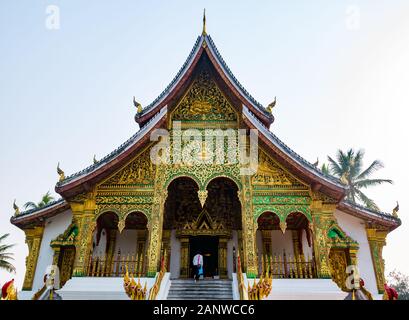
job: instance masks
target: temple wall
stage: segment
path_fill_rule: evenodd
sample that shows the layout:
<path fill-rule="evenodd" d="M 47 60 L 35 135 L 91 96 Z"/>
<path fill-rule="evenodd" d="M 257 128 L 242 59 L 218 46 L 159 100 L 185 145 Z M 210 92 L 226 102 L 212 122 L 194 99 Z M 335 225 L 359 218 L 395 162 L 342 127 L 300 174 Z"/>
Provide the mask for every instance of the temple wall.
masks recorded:
<path fill-rule="evenodd" d="M 129 229 L 131 230 L 124 229 L 121 234 L 117 230 L 116 237 L 116 242 L 114 254 L 115 255 L 117 254 L 120 249 L 121 255 L 136 255 L 137 251 L 137 230 L 135 230 Z"/>
<path fill-rule="evenodd" d="M 33 284 L 32 291 L 35 292 L 39 290 L 44 284 L 43 279 L 47 267 L 52 264 L 54 252 L 49 243 L 66 230 L 68 226 L 72 223 L 72 213 L 70 209 L 53 217 L 49 218 L 45 221 L 45 226 L 42 240 L 36 269 Z"/>
<path fill-rule="evenodd" d="M 239 246 L 238 245 L 238 240 L 237 231 L 233 230 L 232 233 L 232 239 L 229 240 L 227 244 L 227 272 L 229 279 L 232 279 L 233 267 L 233 247 L 235 248 L 236 252 L 236 259 Z"/>
<path fill-rule="evenodd" d="M 302 240 L 302 244 L 304 256 L 306 259 L 311 258 L 312 260 L 313 256 L 313 249 L 312 238 L 311 241 L 311 248 L 308 244 L 307 238 L 305 230 L 302 230 L 302 237 L 301 235 Z"/>
<path fill-rule="evenodd" d="M 179 278 L 180 272 L 180 254 L 181 246 L 180 242 L 176 237 L 176 230 L 172 230 L 171 233 L 170 242 L 171 248 L 170 267 L 171 279 L 178 278 Z"/>
<path fill-rule="evenodd" d="M 365 287 L 374 295 L 378 294 L 374 269 L 373 267 L 371 254 L 366 232 L 364 220 L 355 217 L 338 210 L 335 210 L 335 216 L 339 225 L 346 233 L 346 234 L 359 243 L 358 260 L 358 266 L 361 278 L 365 281 Z"/>

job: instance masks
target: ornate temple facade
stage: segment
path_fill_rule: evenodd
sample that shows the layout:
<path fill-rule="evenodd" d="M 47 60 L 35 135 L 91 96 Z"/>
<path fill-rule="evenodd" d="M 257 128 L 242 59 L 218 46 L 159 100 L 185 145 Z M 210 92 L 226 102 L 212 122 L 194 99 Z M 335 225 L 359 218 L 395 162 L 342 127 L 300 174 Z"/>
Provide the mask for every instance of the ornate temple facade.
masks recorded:
<path fill-rule="evenodd" d="M 60 179 L 55 188 L 61 199 L 39 209 L 16 213 L 10 221 L 25 232 L 29 253 L 26 260 L 26 271 L 23 290 L 34 293 L 43 286 L 43 276 L 48 265 L 59 266 L 61 286 L 77 278 L 123 278 L 125 265 L 133 275 L 144 278 L 155 277 L 163 262 L 172 279 L 190 278 L 192 274 L 192 256 L 200 251 L 204 257 L 205 278 L 232 279 L 237 270 L 237 261 L 249 279 L 269 273 L 274 279 L 329 279 L 345 292 L 346 266 L 356 265 L 370 292 L 375 295 L 383 293 L 385 280 L 382 252 L 387 234 L 400 225 L 400 220 L 394 215 L 373 211 L 344 200 L 348 188 L 337 178 L 325 174 L 288 147 L 269 130 L 274 120 L 271 107 L 265 108 L 252 97 L 236 79 L 224 61 L 210 36 L 203 30 L 186 61 L 173 80 L 157 99 L 144 108 L 134 100 L 137 111 L 135 118 L 140 128 L 134 135 L 106 157 L 77 173 L 68 176 L 58 167 Z M 229 161 L 241 151 L 232 146 L 244 146 L 245 155 L 253 153 L 257 163 L 252 169 L 241 161 Z M 216 141 L 195 139 L 206 131 L 213 133 Z M 187 155 L 196 154 L 201 161 L 185 161 Z M 252 150 L 252 133 L 256 144 L 256 150 Z M 151 159 L 156 152 L 160 163 Z M 198 143 L 194 146 L 188 145 L 194 140 Z M 163 147 L 170 145 L 169 152 Z"/>

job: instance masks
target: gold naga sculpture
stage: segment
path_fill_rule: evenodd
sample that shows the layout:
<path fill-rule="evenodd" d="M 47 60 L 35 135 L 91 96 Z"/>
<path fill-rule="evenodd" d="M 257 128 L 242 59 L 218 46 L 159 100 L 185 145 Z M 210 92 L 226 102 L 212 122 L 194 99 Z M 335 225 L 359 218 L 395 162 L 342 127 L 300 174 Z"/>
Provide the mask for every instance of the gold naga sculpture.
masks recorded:
<path fill-rule="evenodd" d="M 138 102 L 135 100 L 135 95 L 133 98 L 133 103 L 136 108 L 137 108 L 137 112 L 138 114 L 142 112 L 142 105 Z"/>
<path fill-rule="evenodd" d="M 126 267 L 126 272 L 124 278 L 124 288 L 126 293 L 131 300 L 146 300 L 147 287 L 147 283 L 145 281 L 145 285 L 143 288 L 140 282 L 140 278 L 138 278 L 138 282 L 136 282 L 132 275 L 130 277 L 127 266 Z"/>
<path fill-rule="evenodd" d="M 267 110 L 269 113 L 272 113 L 273 108 L 276 106 L 276 101 L 277 103 L 276 97 L 275 97 L 273 102 L 268 105 Z"/>
<path fill-rule="evenodd" d="M 17 290 L 14 284 L 14 279 L 13 279 L 10 281 L 6 282 L 3 286 L 1 290 L 1 300 L 18 300 L 17 297 Z"/>
<path fill-rule="evenodd" d="M 271 291 L 272 287 L 272 276 L 268 277 L 268 270 L 264 278 L 262 274 L 261 277 L 258 281 L 254 281 L 252 287 L 249 282 L 248 285 L 248 299 L 251 300 L 261 300 L 269 295 Z"/>
<path fill-rule="evenodd" d="M 57 172 L 59 176 L 59 181 L 61 181 L 65 180 L 65 175 L 64 171 L 60 168 L 60 164 L 58 161 L 57 168 Z"/>
<path fill-rule="evenodd" d="M 13 215 L 17 216 L 21 213 L 20 212 L 19 208 L 16 203 L 16 200 L 14 200 L 13 204 L 13 208 L 15 212 L 15 214 Z"/>
<path fill-rule="evenodd" d="M 397 200 L 397 204 L 395 208 L 393 209 L 392 214 L 394 217 L 398 218 L 399 204 Z"/>

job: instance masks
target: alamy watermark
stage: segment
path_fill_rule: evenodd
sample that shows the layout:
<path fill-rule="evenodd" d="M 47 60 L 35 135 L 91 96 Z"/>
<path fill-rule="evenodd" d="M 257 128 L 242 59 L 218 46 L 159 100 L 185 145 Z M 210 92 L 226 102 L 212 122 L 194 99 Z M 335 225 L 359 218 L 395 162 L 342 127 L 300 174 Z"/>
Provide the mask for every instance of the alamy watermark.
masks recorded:
<path fill-rule="evenodd" d="M 59 30 L 60 28 L 60 8 L 56 5 L 48 5 L 46 8 L 45 12 L 46 16 L 45 23 L 45 27 L 49 30 Z"/>
<path fill-rule="evenodd" d="M 171 130 L 161 129 L 154 129 L 150 137 L 150 141 L 155 141 L 158 143 L 150 150 L 150 158 L 153 164 L 158 165 L 163 164 L 184 165 L 188 166 L 197 165 L 225 165 L 238 164 L 240 167 L 240 175 L 252 175 L 256 173 L 258 168 L 258 130 L 254 129 L 198 129 L 190 128 L 182 130 L 181 122 L 173 121 Z"/>

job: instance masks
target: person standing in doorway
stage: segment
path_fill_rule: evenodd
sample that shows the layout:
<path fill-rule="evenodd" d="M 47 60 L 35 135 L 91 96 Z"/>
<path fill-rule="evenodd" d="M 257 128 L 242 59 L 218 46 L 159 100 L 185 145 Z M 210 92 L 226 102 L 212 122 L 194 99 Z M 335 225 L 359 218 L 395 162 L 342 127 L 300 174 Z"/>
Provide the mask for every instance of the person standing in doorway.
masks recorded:
<path fill-rule="evenodd" d="M 194 278 L 195 282 L 200 279 L 200 275 L 203 275 L 203 257 L 200 252 L 199 250 L 196 255 L 193 258 L 194 274 Z"/>

